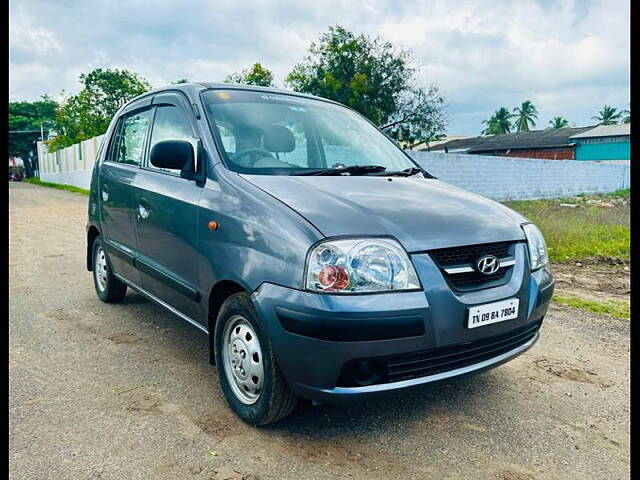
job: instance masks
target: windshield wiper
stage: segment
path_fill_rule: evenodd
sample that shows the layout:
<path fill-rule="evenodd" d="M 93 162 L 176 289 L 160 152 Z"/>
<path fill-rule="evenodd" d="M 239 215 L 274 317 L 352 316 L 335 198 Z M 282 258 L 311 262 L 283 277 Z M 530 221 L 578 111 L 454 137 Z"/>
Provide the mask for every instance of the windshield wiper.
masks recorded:
<path fill-rule="evenodd" d="M 332 168 L 318 169 L 311 171 L 291 173 L 292 175 L 311 176 L 323 176 L 356 175 L 367 175 L 385 171 L 387 167 L 375 165 L 364 165 L 362 166 L 357 165 L 353 166 L 338 168 Z"/>
<path fill-rule="evenodd" d="M 394 176 L 407 177 L 415 175 L 419 173 L 423 173 L 422 169 L 415 167 L 410 167 L 400 171 L 387 171 L 376 173 L 371 174 L 377 176 Z"/>

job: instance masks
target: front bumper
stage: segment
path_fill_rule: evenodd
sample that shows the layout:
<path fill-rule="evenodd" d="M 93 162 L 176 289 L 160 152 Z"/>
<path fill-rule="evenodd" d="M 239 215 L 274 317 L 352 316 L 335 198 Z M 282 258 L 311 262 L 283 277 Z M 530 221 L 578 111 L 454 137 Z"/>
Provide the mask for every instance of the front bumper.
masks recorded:
<path fill-rule="evenodd" d="M 364 295 L 328 295 L 302 291 L 265 283 L 252 296 L 256 309 L 267 324 L 278 364 L 291 390 L 302 397 L 325 402 L 331 402 L 379 396 L 398 390 L 480 372 L 504 363 L 530 348 L 538 338 L 538 327 L 546 312 L 553 290 L 553 279 L 547 267 L 530 273 L 524 257 L 526 251 L 523 245 L 518 247 L 518 261 L 508 283 L 494 288 L 465 292 L 453 292 L 429 255 L 413 255 L 412 259 L 425 291 L 404 292 Z M 440 369 L 427 368 L 424 375 L 412 378 L 389 375 L 370 384 L 356 385 L 345 380 L 345 374 L 353 364 L 365 359 L 381 365 L 388 359 L 407 356 L 413 361 L 425 363 L 434 357 L 431 352 L 439 352 L 438 357 L 450 357 L 452 361 Z M 472 329 L 466 327 L 468 306 L 492 302 L 513 297 L 520 299 L 519 318 Z M 453 360 L 456 355 L 465 351 L 473 352 L 466 357 Z M 522 339 L 519 343 L 509 342 L 512 335 Z M 528 331 L 526 338 L 518 332 Z"/>

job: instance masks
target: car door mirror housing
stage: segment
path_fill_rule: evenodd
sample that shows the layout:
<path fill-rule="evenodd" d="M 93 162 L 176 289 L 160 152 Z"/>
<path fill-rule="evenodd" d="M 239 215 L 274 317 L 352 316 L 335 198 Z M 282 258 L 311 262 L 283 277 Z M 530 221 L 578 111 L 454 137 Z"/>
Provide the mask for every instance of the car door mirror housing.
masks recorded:
<path fill-rule="evenodd" d="M 184 140 L 165 140 L 155 144 L 151 150 L 149 159 L 151 164 L 156 167 L 161 168 L 193 172 L 194 166 L 194 151 L 191 143 Z"/>

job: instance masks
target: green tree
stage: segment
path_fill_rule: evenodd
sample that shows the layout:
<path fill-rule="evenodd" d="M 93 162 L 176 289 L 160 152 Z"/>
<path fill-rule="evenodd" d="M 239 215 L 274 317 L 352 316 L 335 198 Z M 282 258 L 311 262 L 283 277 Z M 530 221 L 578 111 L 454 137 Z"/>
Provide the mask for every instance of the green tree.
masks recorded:
<path fill-rule="evenodd" d="M 630 115 L 630 109 L 621 110 L 623 111 L 621 112 L 625 115 L 622 121 L 624 123 L 629 123 L 631 122 Z"/>
<path fill-rule="evenodd" d="M 597 116 L 592 117 L 592 119 L 597 120 L 599 125 L 608 125 L 617 124 L 619 119 L 623 115 L 623 111 L 618 111 L 616 107 L 604 105 L 603 109 L 599 112 Z"/>
<path fill-rule="evenodd" d="M 269 87 L 275 87 L 273 73 L 268 69 L 264 67 L 259 63 L 254 63 L 252 67 L 248 69 L 245 69 L 238 73 L 233 73 L 227 76 L 224 80 L 225 83 L 231 83 Z"/>
<path fill-rule="evenodd" d="M 561 116 L 557 116 L 550 120 L 549 122 L 550 128 L 554 129 L 558 129 L 565 128 L 569 126 L 569 121 L 565 118 Z"/>
<path fill-rule="evenodd" d="M 177 80 L 170 83 L 173 85 L 188 83 L 189 80 L 186 78 L 181 78 Z"/>
<path fill-rule="evenodd" d="M 87 74 L 80 75 L 79 79 L 83 86 L 82 90 L 77 94 L 66 99 L 59 109 L 57 115 L 57 122 L 60 130 L 58 136 L 47 143 L 51 152 L 92 137 L 105 133 L 112 118 L 120 107 L 133 98 L 149 90 L 150 86 L 147 81 L 135 73 L 117 69 L 111 70 L 98 68 Z"/>
<path fill-rule="evenodd" d="M 443 138 L 448 121 L 444 106 L 444 99 L 437 86 L 433 85 L 427 89 L 410 89 L 401 99 L 399 111 L 389 117 L 390 123 L 381 127 L 389 136 L 395 139 L 404 147 L 411 148 L 423 142 L 427 144 Z"/>
<path fill-rule="evenodd" d="M 41 138 L 41 129 L 45 132 L 55 126 L 56 113 L 58 106 L 56 102 L 45 94 L 40 100 L 33 102 L 9 102 L 9 156 L 21 157 L 25 164 L 25 172 L 28 177 L 33 176 L 34 165 L 36 156 L 36 142 Z"/>
<path fill-rule="evenodd" d="M 510 133 L 513 127 L 511 120 L 513 116 L 506 107 L 499 107 L 489 119 L 481 121 L 488 126 L 482 132 L 483 135 L 497 135 Z"/>
<path fill-rule="evenodd" d="M 372 38 L 363 34 L 357 35 L 340 26 L 332 26 L 310 45 L 307 55 L 301 63 L 296 64 L 286 79 L 286 84 L 296 91 L 331 99 L 351 107 L 364 115 L 377 125 L 384 126 L 391 137 L 408 146 L 427 140 L 435 135 L 443 133 L 446 123 L 444 100 L 436 86 L 425 88 L 416 86 L 416 70 L 411 64 L 412 59 L 409 51 L 400 49 L 378 37 Z"/>
<path fill-rule="evenodd" d="M 534 126 L 536 125 L 535 119 L 536 121 L 538 114 L 538 112 L 536 108 L 530 100 L 526 100 L 518 107 L 514 108 L 515 120 L 515 125 L 518 132 L 525 132 L 530 130 L 529 125 Z"/>

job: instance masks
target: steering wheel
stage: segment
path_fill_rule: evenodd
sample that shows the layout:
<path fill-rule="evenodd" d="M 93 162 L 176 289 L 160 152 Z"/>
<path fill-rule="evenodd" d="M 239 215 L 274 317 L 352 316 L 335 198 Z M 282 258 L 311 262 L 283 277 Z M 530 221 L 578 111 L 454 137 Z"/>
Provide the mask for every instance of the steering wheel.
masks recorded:
<path fill-rule="evenodd" d="M 261 154 L 266 154 L 266 156 L 270 158 L 275 159 L 272 153 L 265 149 L 258 147 L 251 147 L 253 148 L 248 148 L 235 153 L 230 158 L 235 161 L 240 158 L 247 155 L 256 154 L 260 153 Z M 261 156 L 256 156 L 256 158 L 252 160 L 249 160 L 248 165 L 249 167 L 253 167 L 256 162 L 261 158 L 264 158 L 265 155 Z"/>

